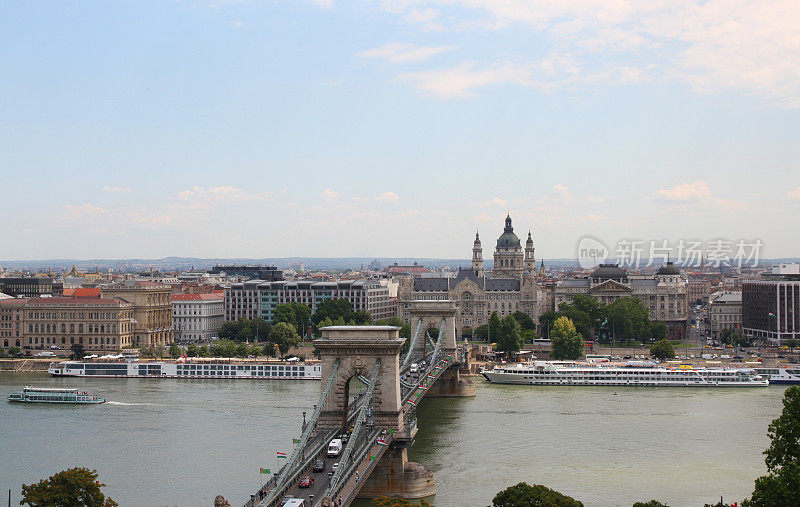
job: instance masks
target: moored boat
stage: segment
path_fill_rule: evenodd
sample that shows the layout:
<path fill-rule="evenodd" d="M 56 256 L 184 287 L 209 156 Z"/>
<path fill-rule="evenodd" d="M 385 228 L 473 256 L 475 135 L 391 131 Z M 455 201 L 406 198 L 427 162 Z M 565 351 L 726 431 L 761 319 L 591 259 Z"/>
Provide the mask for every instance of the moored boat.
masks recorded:
<path fill-rule="evenodd" d="M 485 370 L 481 373 L 489 382 L 506 384 L 550 385 L 608 386 L 723 387 L 757 387 L 770 385 L 768 379 L 757 374 L 753 369 L 743 368 L 696 368 L 686 365 L 675 368 L 660 366 L 656 364 L 615 364 L 611 363 L 595 364 L 583 364 L 571 362 L 549 362 L 542 361 L 532 364 L 521 364 L 498 366 L 491 370 Z"/>
<path fill-rule="evenodd" d="M 760 375 L 768 379 L 771 384 L 800 384 L 800 365 L 789 365 L 785 367 L 777 367 L 773 368 L 759 367 L 753 369 Z"/>
<path fill-rule="evenodd" d="M 272 379 L 321 380 L 321 366 L 319 362 L 282 361 L 261 362 L 228 358 L 190 358 L 183 361 L 67 361 L 50 364 L 48 371 L 52 376 L 158 378 L 215 379 Z"/>
<path fill-rule="evenodd" d="M 31 403 L 83 404 L 99 404 L 107 401 L 103 398 L 75 388 L 39 388 L 26 386 L 23 391 L 14 393 L 8 396 L 8 401 L 12 402 Z"/>

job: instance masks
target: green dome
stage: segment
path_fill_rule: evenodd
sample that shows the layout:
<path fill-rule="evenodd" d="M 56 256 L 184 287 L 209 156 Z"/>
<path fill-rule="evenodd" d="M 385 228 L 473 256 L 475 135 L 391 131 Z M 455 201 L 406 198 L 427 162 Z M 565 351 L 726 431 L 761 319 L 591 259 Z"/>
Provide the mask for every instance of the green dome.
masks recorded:
<path fill-rule="evenodd" d="M 496 246 L 498 248 L 521 248 L 520 240 L 513 231 L 512 223 L 510 216 L 507 216 L 505 220 L 505 226 L 503 234 L 498 238 Z"/>

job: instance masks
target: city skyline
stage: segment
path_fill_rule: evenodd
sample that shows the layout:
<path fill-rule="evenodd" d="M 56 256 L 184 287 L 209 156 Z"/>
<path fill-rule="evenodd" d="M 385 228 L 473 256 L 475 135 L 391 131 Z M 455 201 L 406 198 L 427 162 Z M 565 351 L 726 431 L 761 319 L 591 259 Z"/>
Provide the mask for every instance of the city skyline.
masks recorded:
<path fill-rule="evenodd" d="M 586 1 L 567 8 L 534 2 L 417 2 L 184 2 L 126 5 L 94 3 L 0 5 L 0 26 L 6 51 L 0 61 L 10 78 L 0 81 L 6 103 L 0 129 L 0 186 L 5 190 L 2 257 L 8 259 L 214 257 L 465 257 L 477 228 L 487 244 L 499 235 L 507 211 L 520 237 L 532 230 L 538 258 L 574 258 L 577 241 L 589 234 L 613 245 L 621 239 L 762 241 L 764 258 L 796 257 L 799 243 L 782 225 L 800 211 L 800 177 L 797 173 L 800 94 L 799 46 L 793 36 L 800 12 L 794 2 L 767 2 L 723 7 L 714 2 L 673 2 L 643 6 L 631 1 L 610 5 Z"/>

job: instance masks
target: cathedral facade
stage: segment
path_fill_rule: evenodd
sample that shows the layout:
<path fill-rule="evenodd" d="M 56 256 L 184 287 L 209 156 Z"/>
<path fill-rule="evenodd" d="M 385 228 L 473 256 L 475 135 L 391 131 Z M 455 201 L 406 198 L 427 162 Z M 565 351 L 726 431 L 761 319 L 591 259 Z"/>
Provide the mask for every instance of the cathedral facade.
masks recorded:
<path fill-rule="evenodd" d="M 451 300 L 456 302 L 457 308 L 456 328 L 459 333 L 465 328 L 474 328 L 486 324 L 492 313 L 496 312 L 501 318 L 519 311 L 527 314 L 537 321 L 539 315 L 538 288 L 536 281 L 533 239 L 529 231 L 524 250 L 513 229 L 511 217 L 507 215 L 503 232 L 497 240 L 494 255 L 494 266 L 490 273 L 485 273 L 482 246 L 478 233 L 473 244 L 471 268 L 460 268 L 455 277 L 432 278 L 407 276 L 400 278 L 397 296 L 398 317 L 405 322 L 410 321 L 409 304 L 416 300 Z"/>

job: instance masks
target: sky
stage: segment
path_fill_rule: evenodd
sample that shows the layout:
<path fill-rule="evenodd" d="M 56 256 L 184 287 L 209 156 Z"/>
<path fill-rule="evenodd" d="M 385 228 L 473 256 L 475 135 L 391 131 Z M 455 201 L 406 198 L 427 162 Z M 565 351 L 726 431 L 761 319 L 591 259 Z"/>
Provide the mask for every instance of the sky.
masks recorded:
<path fill-rule="evenodd" d="M 0 259 L 211 257 L 469 257 L 476 229 L 488 258 L 508 212 L 520 238 L 532 231 L 538 259 L 574 257 L 581 238 L 589 235 L 611 246 L 623 241 L 761 241 L 763 257 L 800 257 L 800 38 L 800 3 L 795 0 L 572 0 L 352 0 L 205 0 L 115 2 L 81 1 L 0 2 Z"/>

